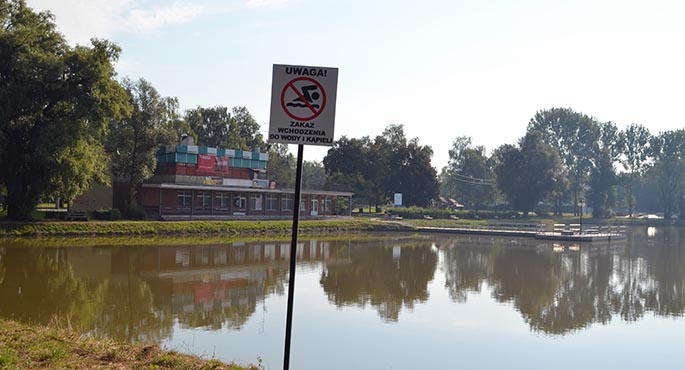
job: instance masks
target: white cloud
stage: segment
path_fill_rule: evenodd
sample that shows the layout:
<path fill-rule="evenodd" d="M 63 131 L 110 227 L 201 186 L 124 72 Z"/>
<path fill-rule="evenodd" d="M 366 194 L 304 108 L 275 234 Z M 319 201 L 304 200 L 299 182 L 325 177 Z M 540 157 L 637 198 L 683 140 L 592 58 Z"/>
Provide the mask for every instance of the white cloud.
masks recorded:
<path fill-rule="evenodd" d="M 94 37 L 103 38 L 109 38 L 112 33 L 118 30 L 123 22 L 123 14 L 129 6 L 130 0 L 62 0 L 58 1 L 50 0 L 28 0 L 27 4 L 35 10 L 40 11 L 48 10 L 54 14 L 58 28 L 64 35 L 70 43 L 79 44 L 88 44 L 90 39 Z"/>
<path fill-rule="evenodd" d="M 28 5 L 38 11 L 48 10 L 54 14 L 58 28 L 72 44 L 88 44 L 90 39 L 94 37 L 111 39 L 114 34 L 126 32 L 147 33 L 153 32 L 165 26 L 186 23 L 198 17 L 203 11 L 202 7 L 189 2 L 178 1 L 166 6 L 161 5 L 148 8 L 135 7 L 133 0 L 27 0 Z"/>
<path fill-rule="evenodd" d="M 290 1 L 288 0 L 248 0 L 247 2 L 247 6 L 257 8 L 275 7 L 279 6 L 284 5 Z"/>
<path fill-rule="evenodd" d="M 151 10 L 137 9 L 133 9 L 129 14 L 127 20 L 132 28 L 137 31 L 147 33 L 154 31 L 167 25 L 187 23 L 198 17 L 203 11 L 202 7 L 191 3 L 175 2 L 170 6 L 162 7 L 158 7 Z"/>

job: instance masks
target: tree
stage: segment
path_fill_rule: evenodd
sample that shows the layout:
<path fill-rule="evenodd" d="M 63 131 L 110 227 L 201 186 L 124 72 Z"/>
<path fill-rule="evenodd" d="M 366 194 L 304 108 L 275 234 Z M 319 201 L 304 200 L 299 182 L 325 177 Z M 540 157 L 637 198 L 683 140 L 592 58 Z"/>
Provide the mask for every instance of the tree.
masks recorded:
<path fill-rule="evenodd" d="M 374 171 L 375 166 L 370 165 L 372 154 L 372 143 L 368 137 L 364 137 L 360 139 L 350 138 L 342 136 L 328 151 L 326 156 L 322 159 L 327 178 L 326 183 L 326 188 L 333 190 L 346 191 L 354 192 L 356 197 L 366 198 L 371 202 L 383 202 L 382 198 L 384 193 L 382 186 L 375 181 L 379 178 Z"/>
<path fill-rule="evenodd" d="M 389 125 L 373 142 L 367 137 L 360 139 L 350 139 L 344 136 L 334 144 L 322 161 L 328 177 L 335 175 L 335 181 L 327 181 L 328 186 L 337 186 L 341 184 L 355 185 L 352 190 L 357 196 L 368 198 L 369 204 L 384 205 L 396 192 L 403 193 L 405 205 L 427 206 L 438 194 L 437 175 L 430 162 L 433 153 L 431 147 L 419 145 L 418 139 L 407 140 L 402 125 Z"/>
<path fill-rule="evenodd" d="M 675 131 L 668 131 L 661 133 L 650 141 L 650 150 L 654 163 L 654 168 L 657 178 L 657 182 L 665 218 L 670 219 L 674 212 L 674 205 L 676 202 L 676 197 L 682 185 L 682 172 L 685 167 L 685 130 L 677 130 Z"/>
<path fill-rule="evenodd" d="M 325 182 L 325 170 L 321 162 L 315 161 L 303 161 L 302 176 L 302 189 L 313 189 L 320 190 L 324 188 Z"/>
<path fill-rule="evenodd" d="M 638 124 L 632 124 L 628 127 L 619 133 L 618 145 L 621 153 L 620 162 L 628 173 L 624 186 L 627 192 L 626 196 L 628 202 L 629 216 L 633 216 L 634 202 L 634 196 L 633 192 L 634 182 L 648 170 L 649 164 L 648 160 L 650 151 L 649 144 L 652 138 L 648 129 Z"/>
<path fill-rule="evenodd" d="M 486 157 L 484 146 L 471 147 L 471 138 L 461 136 L 455 139 L 452 148 L 449 152 L 450 158 L 448 166 L 444 168 L 441 177 L 441 193 L 446 196 L 451 198 L 455 198 L 470 208 L 478 209 L 492 202 L 495 192 L 494 175 L 490 166 L 491 161 Z"/>
<path fill-rule="evenodd" d="M 193 131 L 197 136 L 197 143 L 209 147 L 229 147 L 228 140 L 230 129 L 230 115 L 226 107 L 219 106 L 210 108 L 199 107 L 186 111 L 185 116 L 185 120 Z M 241 149 L 231 147 L 233 149 Z"/>
<path fill-rule="evenodd" d="M 558 153 L 549 145 L 542 140 L 542 134 L 535 131 L 530 131 L 519 141 L 519 147 L 507 144 L 500 147 L 495 153 L 499 158 L 499 164 L 495 169 L 498 186 L 515 210 L 521 211 L 526 215 L 536 207 L 539 202 L 557 186 L 564 176 L 564 171 Z"/>
<path fill-rule="evenodd" d="M 600 133 L 599 125 L 594 119 L 586 115 L 567 108 L 554 108 L 537 112 L 528 125 L 527 131 L 537 131 L 541 133 L 544 142 L 557 150 L 568 175 L 574 204 L 578 204 L 578 199 L 582 194 L 592 166 L 589 155 L 592 151 L 595 144 L 599 139 Z"/>
<path fill-rule="evenodd" d="M 186 111 L 185 118 L 193 132 L 197 134 L 197 142 L 203 146 L 214 147 L 222 147 L 230 149 L 253 151 L 259 151 L 266 150 L 266 145 L 260 130 L 260 126 L 245 107 L 234 107 L 230 114 L 226 107 L 220 106 L 205 108 L 199 106 L 196 108 Z"/>
<path fill-rule="evenodd" d="M 237 130 L 230 132 L 232 140 L 239 141 L 238 147 L 228 147 L 232 149 L 238 149 L 252 151 L 260 151 L 266 147 L 263 137 L 260 131 L 260 126 L 245 107 L 234 107 L 232 110 L 232 122 Z"/>
<path fill-rule="evenodd" d="M 269 160 L 267 163 L 267 172 L 270 180 L 276 183 L 279 188 L 295 188 L 295 182 L 296 160 L 292 153 L 288 153 L 288 144 L 274 143 L 269 145 L 268 153 L 269 155 Z"/>
<path fill-rule="evenodd" d="M 70 204 L 79 195 L 91 188 L 94 182 L 105 184 L 110 184 L 109 169 L 109 158 L 104 149 L 103 143 L 90 139 L 81 139 L 72 146 L 65 148 L 61 151 L 55 154 L 56 172 L 51 178 L 50 185 L 47 195 L 54 199 L 61 199 Z"/>
<path fill-rule="evenodd" d="M 157 91 L 148 81 L 141 79 L 135 82 L 125 79 L 123 84 L 128 94 L 133 111 L 128 117 L 111 121 L 110 125 L 112 134 L 109 141 L 109 146 L 113 153 L 112 171 L 117 178 L 127 183 L 127 200 L 129 205 L 135 202 L 135 191 L 138 185 L 153 175 L 156 165 L 156 153 L 160 146 L 169 146 L 176 142 L 174 122 L 178 119 L 177 102 L 176 98 L 161 97 Z"/>
<path fill-rule="evenodd" d="M 103 177 L 104 166 L 84 167 L 85 162 L 103 157 L 99 140 L 107 134 L 107 119 L 123 115 L 128 111 L 124 91 L 114 78 L 115 74 L 113 63 L 119 57 L 120 49 L 107 41 L 93 39 L 90 47 L 80 46 L 70 47 L 56 29 L 52 15 L 47 12 L 35 13 L 21 0 L 7 0 L 0 4 L 0 128 L 0 181 L 7 189 L 8 217 L 12 219 L 29 219 L 40 198 L 50 192 L 58 191 L 70 197 L 86 188 L 91 181 Z M 81 159 L 65 159 L 72 153 L 85 154 Z M 67 188 L 66 183 L 77 184 Z"/>
<path fill-rule="evenodd" d="M 386 185 L 386 196 L 389 200 L 393 193 L 403 193 L 403 203 L 408 206 L 413 206 L 428 207 L 431 201 L 435 199 L 439 193 L 436 170 L 431 166 L 432 149 L 428 146 L 421 146 L 415 137 L 405 148 L 399 148 L 393 153 L 390 162 Z"/>

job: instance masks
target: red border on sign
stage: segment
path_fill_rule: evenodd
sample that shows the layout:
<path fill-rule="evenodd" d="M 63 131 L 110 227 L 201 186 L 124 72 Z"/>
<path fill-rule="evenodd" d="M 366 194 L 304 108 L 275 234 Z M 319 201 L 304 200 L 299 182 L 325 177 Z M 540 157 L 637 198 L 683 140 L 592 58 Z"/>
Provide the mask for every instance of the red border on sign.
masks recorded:
<path fill-rule="evenodd" d="M 285 85 L 282 91 L 280 100 L 283 111 L 291 118 L 298 121 L 309 121 L 314 119 L 322 113 L 326 105 L 327 98 L 323 86 L 317 81 L 309 77 L 299 77 L 292 80 Z M 312 106 L 310 102 L 306 100 L 302 94 L 294 85 L 293 83 L 304 80 L 314 83 L 319 89 L 322 95 L 322 104 L 318 111 Z M 299 116 L 289 111 L 286 106 L 285 99 L 286 92 L 290 89 L 293 91 L 312 112 L 312 115 L 308 116 Z"/>

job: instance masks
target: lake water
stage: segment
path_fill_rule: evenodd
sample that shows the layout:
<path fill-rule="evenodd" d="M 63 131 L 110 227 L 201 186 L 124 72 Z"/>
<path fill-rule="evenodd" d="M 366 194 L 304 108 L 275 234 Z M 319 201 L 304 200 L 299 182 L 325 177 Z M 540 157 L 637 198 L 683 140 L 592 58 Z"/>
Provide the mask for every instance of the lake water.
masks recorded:
<path fill-rule="evenodd" d="M 356 236 L 348 240 L 301 239 L 298 247 L 291 361 L 291 369 L 619 369 L 685 369 L 685 358 L 681 352 L 685 338 L 685 229 L 636 227 L 629 230 L 627 240 L 608 244 L 556 244 L 528 239 L 404 234 Z M 57 316 L 91 333 L 131 341 L 154 341 L 166 348 L 223 360 L 262 364 L 267 369 L 282 368 L 290 241 L 230 243 L 192 246 L 171 242 L 161 246 L 91 247 L 28 247 L 0 246 L 0 317 L 45 324 Z"/>

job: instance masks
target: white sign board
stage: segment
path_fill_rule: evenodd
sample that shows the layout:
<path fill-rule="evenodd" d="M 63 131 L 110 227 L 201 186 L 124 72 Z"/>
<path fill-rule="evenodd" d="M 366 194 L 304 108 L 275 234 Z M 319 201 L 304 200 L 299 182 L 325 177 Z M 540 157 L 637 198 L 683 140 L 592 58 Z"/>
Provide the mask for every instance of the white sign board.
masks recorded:
<path fill-rule="evenodd" d="M 274 65 L 273 69 L 270 120 L 268 142 L 280 143 L 331 146 L 333 142 L 338 73 L 338 68 L 284 65 Z"/>
<path fill-rule="evenodd" d="M 402 206 L 402 193 L 394 193 L 394 200 L 393 205 L 398 207 L 401 206 Z"/>

